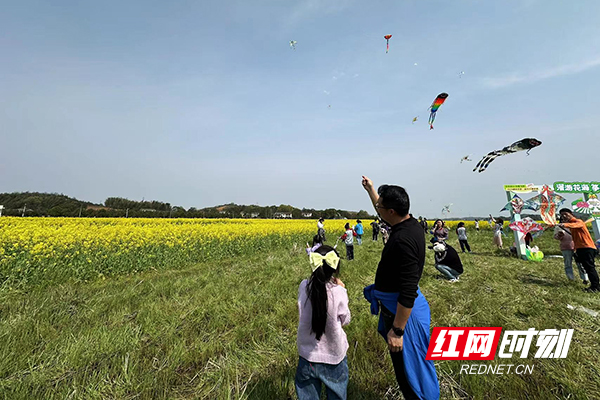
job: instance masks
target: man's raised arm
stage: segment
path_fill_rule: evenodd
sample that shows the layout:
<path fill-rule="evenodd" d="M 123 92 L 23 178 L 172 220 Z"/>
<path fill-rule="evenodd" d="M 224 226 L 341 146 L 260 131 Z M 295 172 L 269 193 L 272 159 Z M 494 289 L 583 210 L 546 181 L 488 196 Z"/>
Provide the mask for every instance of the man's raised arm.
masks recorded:
<path fill-rule="evenodd" d="M 368 177 L 364 176 L 362 176 L 362 185 L 367 192 L 370 198 L 376 213 L 378 212 L 377 207 L 376 209 L 376 204 L 379 198 L 379 196 L 376 191 L 374 187 L 373 183 Z"/>

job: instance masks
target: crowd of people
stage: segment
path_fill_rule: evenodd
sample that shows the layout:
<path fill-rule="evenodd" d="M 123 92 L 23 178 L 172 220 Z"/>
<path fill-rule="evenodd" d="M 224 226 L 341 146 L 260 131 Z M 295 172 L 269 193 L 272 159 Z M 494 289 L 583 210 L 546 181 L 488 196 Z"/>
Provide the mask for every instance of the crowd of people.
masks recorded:
<path fill-rule="evenodd" d="M 430 312 L 428 303 L 418 287 L 424 269 L 426 248 L 433 250 L 435 269 L 450 282 L 458 282 L 464 270 L 459 252 L 448 243 L 449 231 L 442 219 L 436 220 L 430 230 L 426 218 L 415 219 L 409 212 L 410 204 L 408 195 L 402 187 L 384 184 L 376 190 L 371 180 L 363 176 L 362 184 L 379 218 L 370 223 L 373 241 L 378 241 L 380 232 L 384 246 L 375 275 L 374 283 L 364 288 L 364 296 L 370 304 L 371 313 L 379 316 L 378 331 L 387 344 L 397 382 L 405 399 L 438 399 L 440 394 L 436 369 L 433 362 L 426 360 L 427 346 L 429 339 Z M 295 379 L 296 391 L 299 399 L 319 399 L 322 386 L 326 389 L 328 399 L 346 399 L 349 376 L 347 358 L 348 342 L 343 327 L 350 323 L 351 318 L 345 285 L 339 278 L 341 258 L 336 248 L 324 244 L 325 238 L 324 220 L 320 218 L 316 235 L 306 249 L 312 270 L 311 276 L 300 284 L 298 295 L 299 321 L 297 341 L 299 358 Z M 554 239 L 559 240 L 566 275 L 569 280 L 574 280 L 573 260 L 584 283 L 589 283 L 588 292 L 600 292 L 599 279 L 594 263 L 597 250 L 585 223 L 575 217 L 570 209 L 560 209 L 560 222 L 554 229 Z M 365 231 L 359 218 L 354 226 L 346 222 L 344 233 L 337 238 L 346 245 L 346 261 L 354 261 L 354 240 L 360 247 Z M 493 245 L 503 250 L 504 220 L 490 216 L 489 223 L 493 231 Z M 465 222 L 459 222 L 455 231 L 462 253 L 472 253 Z M 426 233 L 431 235 L 430 246 L 426 246 Z M 528 246 L 534 238 L 525 236 L 524 240 Z M 479 220 L 475 220 L 474 229 L 479 232 Z"/>

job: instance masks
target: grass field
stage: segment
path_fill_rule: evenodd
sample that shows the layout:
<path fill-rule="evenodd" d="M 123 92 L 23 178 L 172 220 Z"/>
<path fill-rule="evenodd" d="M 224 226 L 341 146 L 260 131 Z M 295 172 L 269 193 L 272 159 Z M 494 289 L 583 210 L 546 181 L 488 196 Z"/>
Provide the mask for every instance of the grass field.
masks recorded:
<path fill-rule="evenodd" d="M 223 241 L 208 241 L 217 255 L 208 256 L 197 249 L 176 257 L 186 246 L 155 249 L 145 234 L 135 238 L 148 244 L 122 253 L 112 265 L 122 266 L 103 273 L 102 267 L 78 258 L 77 272 L 65 271 L 74 262 L 60 258 L 42 261 L 47 270 L 41 272 L 27 251 L 0 265 L 6 283 L 0 291 L 0 398 L 13 399 L 47 398 L 74 399 L 282 399 L 295 398 L 293 380 L 296 365 L 297 285 L 311 273 L 302 247 L 314 231 L 314 220 L 306 228 L 282 229 L 280 233 L 232 235 L 233 248 Z M 437 363 L 443 398 L 504 399 L 599 399 L 600 386 L 600 319 L 566 307 L 577 304 L 600 312 L 600 296 L 582 293 L 582 282 L 567 282 L 561 259 L 547 259 L 540 263 L 521 261 L 493 249 L 491 230 L 476 233 L 470 228 L 469 237 L 474 253 L 462 256 L 466 271 L 458 283 L 451 284 L 441 279 L 434 268 L 432 251 L 428 251 L 421 287 L 432 309 L 432 326 L 499 326 L 511 330 L 571 328 L 575 331 L 567 359 L 530 359 L 495 360 L 488 363 L 534 364 L 532 375 L 460 375 L 461 360 Z M 352 320 L 346 331 L 349 339 L 350 399 L 401 399 L 384 342 L 376 332 L 376 321 L 362 295 L 362 288 L 372 282 L 383 244 L 370 241 L 368 229 L 363 246 L 355 246 L 356 262 L 342 262 L 342 277 L 349 292 Z M 547 232 L 534 242 L 547 254 L 559 254 L 558 245 Z M 165 253 L 155 265 L 147 252 Z M 27 275 L 10 271 L 30 263 Z M 328 240 L 332 242 L 335 221 L 329 221 Z M 455 233 L 448 242 L 458 247 Z M 177 237 L 194 235 L 192 228 Z M 117 254 L 103 252 L 109 259 Z M 3 248 L 9 246 L 4 235 Z"/>

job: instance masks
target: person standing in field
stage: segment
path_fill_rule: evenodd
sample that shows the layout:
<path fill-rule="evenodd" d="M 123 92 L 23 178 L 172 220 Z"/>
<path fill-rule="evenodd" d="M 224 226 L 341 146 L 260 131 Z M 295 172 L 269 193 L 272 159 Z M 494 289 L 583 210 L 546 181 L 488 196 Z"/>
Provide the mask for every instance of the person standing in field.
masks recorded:
<path fill-rule="evenodd" d="M 358 245 L 362 245 L 362 236 L 364 233 L 364 231 L 362 223 L 360 219 L 357 219 L 356 221 L 357 223 L 354 228 L 354 230 L 356 233 L 357 237 L 357 241 Z"/>
<path fill-rule="evenodd" d="M 479 232 L 480 227 L 479 226 L 479 220 L 477 219 L 475 219 L 475 226 L 476 232 Z"/>
<path fill-rule="evenodd" d="M 423 228 L 425 233 L 429 232 L 428 231 L 428 225 L 427 218 L 424 217 L 422 222 L 422 226 Z"/>
<path fill-rule="evenodd" d="M 572 281 L 575 279 L 572 265 L 574 258 L 575 247 L 571 233 L 567 228 L 560 228 L 558 225 L 555 229 L 553 237 L 560 241 L 560 249 L 563 257 L 565 272 L 568 279 Z M 584 284 L 589 284 L 587 274 L 578 260 L 575 260 L 579 273 L 580 277 L 583 281 Z"/>
<path fill-rule="evenodd" d="M 572 211 L 567 208 L 560 209 L 561 222 L 558 226 L 562 228 L 569 228 L 572 236 L 577 258 L 585 270 L 589 278 L 590 286 L 584 290 L 588 292 L 596 293 L 600 292 L 600 280 L 595 265 L 595 258 L 597 251 L 595 244 L 589 232 L 585 223 L 581 220 L 574 217 Z"/>
<path fill-rule="evenodd" d="M 426 299 L 420 291 L 418 285 L 423 271 L 425 260 L 425 235 L 417 220 L 409 216 L 410 201 L 407 193 L 403 187 L 391 185 L 381 185 L 376 192 L 372 181 L 368 177 L 362 176 L 362 184 L 381 220 L 392 226 L 389 239 L 384 247 L 375 277 L 375 283 L 363 289 L 365 297 L 371 304 L 371 312 L 379 315 L 379 332 L 387 342 L 397 381 L 405 399 L 439 399 L 439 385 L 434 363 L 426 360 L 427 346 L 429 342 L 430 309 Z"/>
<path fill-rule="evenodd" d="M 434 226 L 432 230 L 433 238 L 430 240 L 432 244 L 433 243 L 440 242 L 444 242 L 448 239 L 448 235 L 449 231 L 445 226 L 444 220 L 438 219 L 434 222 Z"/>
<path fill-rule="evenodd" d="M 343 240 L 346 246 L 346 259 L 349 261 L 354 259 L 354 237 L 357 236 L 356 232 L 351 228 L 349 223 L 345 223 L 345 233 L 339 239 Z"/>
<path fill-rule="evenodd" d="M 465 224 L 464 222 L 459 222 L 456 231 L 461 249 L 461 250 L 464 254 L 465 251 L 465 247 L 469 253 L 471 253 L 471 249 L 468 240 L 466 231 Z"/>
<path fill-rule="evenodd" d="M 319 400 L 323 384 L 325 386 L 328 399 L 343 400 L 347 398 L 347 388 L 349 377 L 346 352 L 349 346 L 343 327 L 349 324 L 351 317 L 348 305 L 349 301 L 344 283 L 338 278 L 340 267 L 340 257 L 336 250 L 324 244 L 309 255 L 310 264 L 313 271 L 310 278 L 301 282 L 298 293 L 299 323 L 297 337 L 297 344 L 299 359 L 295 377 L 295 388 L 299 400 Z"/>
<path fill-rule="evenodd" d="M 494 228 L 494 234 L 493 241 L 494 245 L 496 245 L 498 249 L 502 249 L 503 247 L 502 237 L 503 219 L 501 218 L 495 219 L 490 215 L 489 214 L 490 220 L 490 225 L 495 224 L 493 230 Z"/>
<path fill-rule="evenodd" d="M 318 229 L 317 234 L 321 238 L 321 242 L 325 242 L 325 235 L 324 222 L 324 218 L 322 217 L 318 220 L 317 225 Z"/>
<path fill-rule="evenodd" d="M 378 240 L 378 236 L 380 229 L 380 227 L 379 220 L 377 219 L 370 224 L 372 228 L 372 235 L 373 241 L 377 241 Z"/>

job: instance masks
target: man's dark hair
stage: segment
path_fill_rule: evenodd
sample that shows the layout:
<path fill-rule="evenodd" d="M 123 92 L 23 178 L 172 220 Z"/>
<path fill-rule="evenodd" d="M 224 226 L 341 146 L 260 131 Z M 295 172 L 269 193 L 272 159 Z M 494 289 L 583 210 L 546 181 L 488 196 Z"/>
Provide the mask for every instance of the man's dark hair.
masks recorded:
<path fill-rule="evenodd" d="M 409 197 L 405 189 L 399 186 L 393 185 L 381 185 L 378 189 L 378 193 L 381 199 L 381 205 L 386 208 L 392 209 L 398 213 L 402 217 L 406 216 L 409 213 L 410 203 Z"/>
<path fill-rule="evenodd" d="M 573 213 L 570 209 L 566 208 L 561 208 L 563 209 L 560 209 L 559 213 L 568 213 L 573 214 Z"/>

